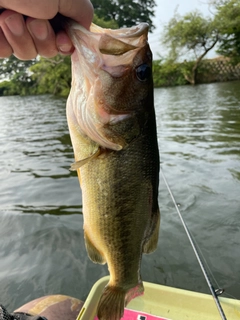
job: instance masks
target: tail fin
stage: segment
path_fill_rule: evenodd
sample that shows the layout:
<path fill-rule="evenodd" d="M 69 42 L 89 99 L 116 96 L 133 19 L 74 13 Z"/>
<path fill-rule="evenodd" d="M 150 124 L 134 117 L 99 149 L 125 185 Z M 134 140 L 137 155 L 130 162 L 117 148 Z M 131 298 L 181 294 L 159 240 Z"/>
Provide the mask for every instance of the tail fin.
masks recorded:
<path fill-rule="evenodd" d="M 119 320 L 123 317 L 124 311 L 124 307 L 134 298 L 140 295 L 142 295 L 144 290 L 142 282 L 135 287 L 128 290 L 124 290 L 123 288 L 111 286 L 107 285 L 104 290 L 101 297 L 98 305 L 97 314 L 99 320 Z"/>

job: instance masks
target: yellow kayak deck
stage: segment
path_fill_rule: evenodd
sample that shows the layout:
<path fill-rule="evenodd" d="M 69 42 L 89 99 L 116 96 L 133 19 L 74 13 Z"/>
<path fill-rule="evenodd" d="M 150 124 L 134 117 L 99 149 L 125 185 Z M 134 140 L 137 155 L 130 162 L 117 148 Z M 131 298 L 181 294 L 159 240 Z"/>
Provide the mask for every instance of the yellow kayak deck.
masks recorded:
<path fill-rule="evenodd" d="M 212 296 L 211 295 L 194 292 L 156 284 L 144 282 L 145 292 L 143 295 L 134 299 L 130 302 L 125 310 L 123 320 L 130 320 L 134 319 L 145 320 L 165 319 L 172 320 L 217 320 L 221 319 L 217 308 Z M 95 283 L 92 288 L 78 316 L 77 320 L 97 320 L 96 311 L 98 302 L 101 295 L 102 291 L 108 282 L 109 278 L 108 276 L 102 278 Z M 218 297 L 227 319 L 234 320 L 240 320 L 240 300 Z"/>

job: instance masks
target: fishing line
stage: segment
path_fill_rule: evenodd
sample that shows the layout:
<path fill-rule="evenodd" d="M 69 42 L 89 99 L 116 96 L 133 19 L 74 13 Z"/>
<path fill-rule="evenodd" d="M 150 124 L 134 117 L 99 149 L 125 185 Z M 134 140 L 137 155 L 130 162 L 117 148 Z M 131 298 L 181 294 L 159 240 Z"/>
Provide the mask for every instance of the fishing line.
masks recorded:
<path fill-rule="evenodd" d="M 215 290 L 211 282 L 204 266 L 201 260 L 196 247 L 193 241 L 192 237 L 184 220 L 176 202 L 172 192 L 167 181 L 162 168 L 161 166 L 161 173 L 167 188 L 172 200 L 178 214 L 186 233 L 191 245 L 199 264 L 201 269 L 209 288 L 214 300 L 220 315 L 223 320 L 227 320 L 227 319 L 218 298 L 218 293 L 220 289 Z"/>
<path fill-rule="evenodd" d="M 212 271 L 211 270 L 211 269 L 208 264 L 208 262 L 207 262 L 201 249 L 196 241 L 195 237 L 193 235 L 191 231 L 191 235 L 195 244 L 195 245 L 197 248 L 198 254 L 200 254 L 200 256 L 203 261 L 203 263 L 205 267 L 205 270 L 206 268 L 209 275 L 210 273 L 210 278 L 214 280 L 215 284 L 218 288 L 220 288 L 220 286 Z M 223 293 L 224 289 L 219 289 L 218 289 L 216 290 L 221 290 Z"/>

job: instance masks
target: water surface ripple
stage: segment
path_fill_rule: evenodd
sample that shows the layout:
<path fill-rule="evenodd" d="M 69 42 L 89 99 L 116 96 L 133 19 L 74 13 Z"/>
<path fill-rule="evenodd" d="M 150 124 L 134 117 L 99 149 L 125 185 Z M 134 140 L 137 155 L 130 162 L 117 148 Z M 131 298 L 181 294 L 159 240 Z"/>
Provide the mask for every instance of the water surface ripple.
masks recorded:
<path fill-rule="evenodd" d="M 95 265 L 87 257 L 83 239 L 81 207 L 81 194 L 76 173 L 68 171 L 73 159 L 73 154 L 68 131 L 65 113 L 65 100 L 53 98 L 49 96 L 31 97 L 0 97 L 0 302 L 11 309 L 16 308 L 32 299 L 45 295 L 58 293 L 65 294 L 84 300 L 94 282 L 108 272 L 106 266 Z M 211 271 L 210 277 L 214 284 L 225 288 L 227 296 L 233 296 L 240 299 L 240 283 L 239 279 L 240 265 L 240 197 L 240 82 L 226 83 L 155 89 L 155 102 L 161 160 L 161 165 L 185 220 Z M 158 248 L 154 254 L 143 256 L 142 273 L 143 280 L 201 292 L 209 292 L 201 272 L 162 179 L 160 181 L 159 199 L 161 210 L 161 228 Z"/>

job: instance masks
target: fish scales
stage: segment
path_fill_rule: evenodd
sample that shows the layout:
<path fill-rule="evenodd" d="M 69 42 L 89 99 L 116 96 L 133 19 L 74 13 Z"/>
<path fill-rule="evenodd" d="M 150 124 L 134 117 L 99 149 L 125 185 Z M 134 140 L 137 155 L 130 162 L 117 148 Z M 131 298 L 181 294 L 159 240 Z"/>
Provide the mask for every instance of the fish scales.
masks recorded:
<path fill-rule="evenodd" d="M 143 288 L 140 271 L 142 253 L 149 253 L 155 250 L 158 241 L 159 223 L 158 193 L 159 173 L 159 158 L 154 107 L 153 102 L 153 86 L 151 72 L 151 54 L 147 41 L 147 27 L 145 23 L 135 27 L 116 30 L 103 29 L 92 24 L 90 31 L 69 21 L 67 30 L 76 48 L 72 58 L 72 86 L 67 105 L 67 118 L 76 161 L 72 168 L 77 169 L 82 192 L 85 243 L 89 257 L 93 262 L 102 264 L 107 263 L 110 275 L 110 280 L 103 292 L 99 302 L 97 314 L 100 320 L 120 320 L 124 312 L 124 308 L 131 299 L 143 293 Z"/>

